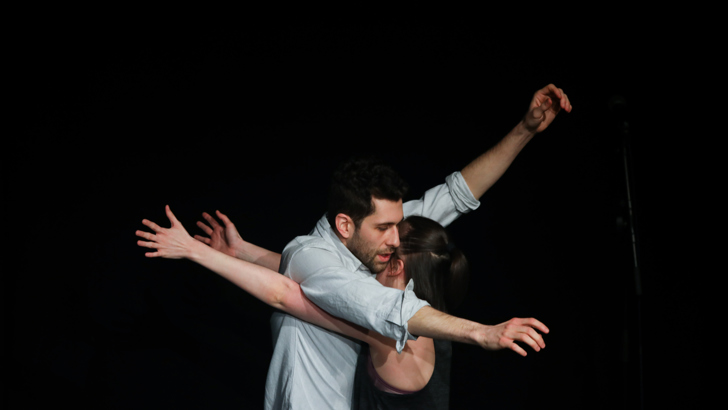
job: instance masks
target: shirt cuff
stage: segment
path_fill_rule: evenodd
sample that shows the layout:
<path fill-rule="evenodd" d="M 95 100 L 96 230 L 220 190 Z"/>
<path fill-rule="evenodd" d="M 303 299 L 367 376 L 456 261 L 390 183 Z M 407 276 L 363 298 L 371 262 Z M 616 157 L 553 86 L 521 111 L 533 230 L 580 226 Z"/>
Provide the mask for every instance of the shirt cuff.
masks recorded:
<path fill-rule="evenodd" d="M 418 338 L 408 332 L 408 322 L 411 317 L 424 306 L 431 306 L 428 302 L 418 299 L 414 292 L 414 282 L 411 278 L 403 293 L 401 307 L 400 311 L 395 313 L 399 313 L 398 317 L 394 317 L 388 320 L 402 329 L 402 333 L 396 340 L 396 348 L 398 353 L 401 353 L 405 345 L 407 340 L 415 340 Z"/>
<path fill-rule="evenodd" d="M 474 197 L 466 182 L 459 171 L 457 171 L 446 177 L 446 184 L 447 184 L 457 211 L 461 213 L 467 213 L 478 208 L 480 205 L 480 201 Z"/>

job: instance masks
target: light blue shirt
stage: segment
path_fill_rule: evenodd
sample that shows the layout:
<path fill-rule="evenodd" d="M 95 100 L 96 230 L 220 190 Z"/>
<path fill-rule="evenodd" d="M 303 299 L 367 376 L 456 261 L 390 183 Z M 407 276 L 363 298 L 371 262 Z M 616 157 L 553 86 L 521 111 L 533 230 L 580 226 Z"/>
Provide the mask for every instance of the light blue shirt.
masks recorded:
<path fill-rule="evenodd" d="M 416 338 L 407 331 L 407 322 L 419 309 L 429 304 L 415 296 L 410 283 L 405 291 L 386 287 L 377 282 L 374 276 L 344 245 L 331 228 L 326 217 L 322 217 L 309 235 L 297 237 L 287 245 L 282 254 L 280 272 L 299 283 L 305 295 L 315 304 L 330 314 L 375 331 L 397 341 L 398 352 L 403 348 L 406 340 Z M 266 383 L 265 409 L 351 409 L 352 395 L 356 364 L 360 346 L 357 341 L 300 320 L 284 313 L 275 312 L 271 320 L 274 348 Z M 403 203 L 404 216 L 419 215 L 433 219 L 446 226 L 463 214 L 477 208 L 480 203 L 472 194 L 460 173 L 456 172 L 446 178 L 446 182 L 427 191 L 421 199 Z"/>

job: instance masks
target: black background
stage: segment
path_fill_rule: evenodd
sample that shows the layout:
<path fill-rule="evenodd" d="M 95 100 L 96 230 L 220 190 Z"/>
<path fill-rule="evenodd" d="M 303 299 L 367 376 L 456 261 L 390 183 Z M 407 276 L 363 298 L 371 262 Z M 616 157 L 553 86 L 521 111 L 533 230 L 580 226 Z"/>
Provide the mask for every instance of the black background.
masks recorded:
<path fill-rule="evenodd" d="M 406 178 L 415 197 L 492 146 L 518 122 L 536 90 L 552 82 L 567 92 L 575 108 L 529 144 L 501 180 L 483 196 L 481 208 L 455 222 L 450 229 L 474 268 L 468 298 L 456 315 L 494 325 L 513 317 L 537 317 L 550 327 L 546 349 L 523 358 L 510 352 L 488 352 L 467 344 L 454 346 L 451 408 L 638 408 L 642 396 L 648 409 L 663 404 L 692 408 L 700 399 L 702 347 L 687 343 L 682 327 L 699 315 L 697 275 L 680 268 L 689 255 L 682 232 L 686 178 L 676 163 L 680 147 L 663 117 L 655 128 L 657 108 L 668 104 L 659 72 L 671 51 L 619 21 L 621 31 L 596 28 L 567 32 L 513 34 L 474 22 L 276 23 L 248 21 L 238 27 L 213 29 L 67 26 L 57 30 L 27 29 L 12 44 L 13 119 L 21 128 L 7 146 L 3 188 L 12 258 L 18 266 L 3 271 L 4 296 L 4 398 L 7 408 L 34 408 L 51 403 L 72 403 L 78 408 L 260 408 L 271 347 L 268 321 L 271 309 L 190 261 L 147 260 L 134 235 L 144 217 L 166 226 L 164 207 L 168 203 L 190 233 L 200 233 L 195 224 L 203 211 L 221 210 L 233 220 L 246 240 L 280 251 L 291 238 L 308 232 L 323 213 L 328 176 L 339 161 L 361 152 L 380 154 Z M 631 172 L 643 295 L 636 299 L 629 231 L 617 221 L 627 219 L 622 139 L 608 102 L 619 94 L 626 102 L 633 158 Z"/>

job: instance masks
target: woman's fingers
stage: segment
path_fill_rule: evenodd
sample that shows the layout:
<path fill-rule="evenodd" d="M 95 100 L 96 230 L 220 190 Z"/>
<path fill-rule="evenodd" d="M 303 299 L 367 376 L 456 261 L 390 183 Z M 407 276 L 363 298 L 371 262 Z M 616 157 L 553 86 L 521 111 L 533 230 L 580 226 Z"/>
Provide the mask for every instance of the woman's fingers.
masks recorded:
<path fill-rule="evenodd" d="M 151 229 L 155 232 L 160 232 L 165 228 L 162 228 L 155 223 L 149 220 L 145 219 L 142 221 L 142 225 L 143 224 Z"/>

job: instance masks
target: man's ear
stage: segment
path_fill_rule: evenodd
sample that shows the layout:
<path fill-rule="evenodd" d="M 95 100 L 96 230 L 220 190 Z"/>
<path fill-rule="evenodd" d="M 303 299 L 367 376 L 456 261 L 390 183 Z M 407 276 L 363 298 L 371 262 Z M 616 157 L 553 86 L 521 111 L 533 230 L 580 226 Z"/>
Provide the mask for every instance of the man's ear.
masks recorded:
<path fill-rule="evenodd" d="M 404 275 L 404 261 L 401 259 L 394 257 L 393 258 L 391 262 L 391 268 L 389 271 L 388 276 L 393 276 L 393 277 L 401 275 Z"/>
<path fill-rule="evenodd" d="M 351 238 L 355 231 L 355 225 L 353 221 L 349 216 L 342 213 L 338 213 L 335 219 L 335 229 L 339 234 L 342 238 L 347 239 Z"/>

